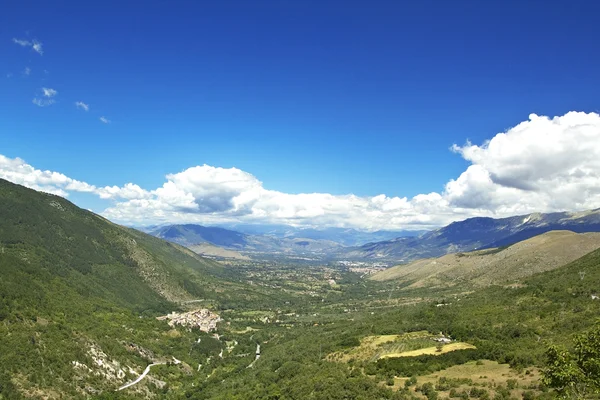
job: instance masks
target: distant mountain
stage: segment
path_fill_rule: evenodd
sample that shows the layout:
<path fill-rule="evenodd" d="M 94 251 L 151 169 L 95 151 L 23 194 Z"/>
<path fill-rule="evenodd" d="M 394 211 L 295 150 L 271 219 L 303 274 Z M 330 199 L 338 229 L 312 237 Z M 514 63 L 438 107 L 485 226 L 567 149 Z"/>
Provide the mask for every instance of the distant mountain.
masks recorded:
<path fill-rule="evenodd" d="M 519 281 L 534 274 L 558 268 L 571 262 L 600 247 L 600 233 L 582 233 L 578 234 L 570 231 L 550 231 L 506 247 L 492 249 L 478 250 L 471 252 L 449 254 L 436 258 L 423 259 L 393 267 L 373 275 L 370 279 L 379 281 L 396 280 L 409 283 L 408 287 L 414 288 L 419 287 L 438 288 L 464 284 L 474 286 L 486 286 L 492 284 L 505 284 Z"/>
<path fill-rule="evenodd" d="M 313 228 L 294 227 L 286 225 L 270 225 L 248 224 L 230 224 L 223 227 L 240 232 L 253 235 L 267 235 L 282 238 L 304 238 L 318 240 L 325 240 L 335 242 L 345 246 L 358 246 L 367 243 L 388 240 L 400 237 L 417 237 L 427 231 L 385 231 L 383 230 L 371 232 L 363 231 L 351 228 L 341 228 L 335 227 L 319 229 Z"/>
<path fill-rule="evenodd" d="M 263 254 L 287 256 L 292 255 L 317 256 L 321 257 L 340 250 L 343 246 L 338 243 L 329 240 L 298 237 L 280 237 L 264 234 L 247 234 L 218 227 L 207 227 L 199 225 L 186 224 L 165 226 L 150 233 L 155 236 L 187 247 L 191 249 L 199 249 L 199 245 L 207 243 L 211 245 L 220 247 L 226 250 L 234 250 L 246 254 L 252 254 L 256 255 Z"/>
<path fill-rule="evenodd" d="M 346 249 L 338 254 L 336 258 L 383 260 L 405 262 L 422 258 L 436 257 L 446 254 L 508 245 L 554 230 L 568 230 L 579 233 L 588 232 L 600 232 L 600 209 L 572 213 L 568 212 L 549 213 L 545 214 L 539 213 L 498 219 L 477 217 L 454 223 L 442 228 L 425 233 L 418 237 L 405 237 L 379 242 L 370 243 L 362 246 Z"/>
<path fill-rule="evenodd" d="M 189 224 L 183 225 L 172 225 L 164 226 L 154 231 L 150 232 L 151 235 L 173 242 L 186 246 L 195 245 L 201 243 L 208 243 L 221 247 L 241 249 L 247 245 L 247 235 L 239 232 L 217 227 L 206 227 L 201 225 Z"/>

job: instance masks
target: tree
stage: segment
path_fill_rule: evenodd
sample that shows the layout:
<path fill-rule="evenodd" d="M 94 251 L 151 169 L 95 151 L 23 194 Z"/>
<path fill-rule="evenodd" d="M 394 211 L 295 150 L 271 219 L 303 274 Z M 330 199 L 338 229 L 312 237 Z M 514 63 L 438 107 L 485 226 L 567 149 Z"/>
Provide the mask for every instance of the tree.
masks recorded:
<path fill-rule="evenodd" d="M 598 323 L 589 331 L 574 338 L 574 348 L 572 352 L 557 346 L 551 346 L 546 350 L 547 367 L 543 372 L 543 382 L 550 387 L 554 388 L 563 398 L 570 398 L 581 399 L 588 398 L 592 395 L 600 393 L 600 323 Z"/>

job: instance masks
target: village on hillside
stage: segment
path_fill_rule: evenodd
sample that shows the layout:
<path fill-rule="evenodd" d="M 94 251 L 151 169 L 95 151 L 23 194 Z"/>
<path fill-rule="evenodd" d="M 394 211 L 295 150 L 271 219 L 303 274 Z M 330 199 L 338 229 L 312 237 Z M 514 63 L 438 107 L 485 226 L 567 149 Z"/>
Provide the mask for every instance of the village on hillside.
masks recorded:
<path fill-rule="evenodd" d="M 169 326 L 174 327 L 178 325 L 192 329 L 197 328 L 202 331 L 207 333 L 216 330 L 218 322 L 222 321 L 221 317 L 207 309 L 198 309 L 189 312 L 181 313 L 173 312 L 165 316 L 157 317 L 158 320 L 168 320 Z"/>

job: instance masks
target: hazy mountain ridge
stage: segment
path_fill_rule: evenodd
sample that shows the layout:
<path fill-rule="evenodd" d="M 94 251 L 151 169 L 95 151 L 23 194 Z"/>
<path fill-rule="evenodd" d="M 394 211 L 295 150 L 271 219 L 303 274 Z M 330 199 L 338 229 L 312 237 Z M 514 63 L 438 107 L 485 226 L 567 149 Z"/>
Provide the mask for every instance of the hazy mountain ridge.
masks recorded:
<path fill-rule="evenodd" d="M 414 238 L 398 238 L 386 241 L 366 244 L 362 246 L 349 249 L 337 255 L 338 258 L 395 260 L 401 262 L 406 262 L 422 258 L 438 257 L 447 254 L 509 245 L 553 230 L 569 230 L 577 233 L 592 232 L 600 232 L 600 209 L 581 212 L 536 213 L 525 215 L 498 219 L 478 217 L 452 223 L 445 227 L 426 233 Z"/>
<path fill-rule="evenodd" d="M 249 225 L 239 224 L 237 225 L 231 225 L 230 228 L 244 233 L 253 234 L 264 234 L 281 238 L 304 238 L 316 240 L 324 240 L 336 242 L 345 246 L 357 246 L 367 243 L 388 240 L 400 237 L 410 237 L 417 236 L 427 231 L 403 231 L 405 230 L 393 231 L 381 230 L 369 232 L 352 228 L 347 228 L 331 227 L 319 229 L 315 228 L 297 227 L 282 225 Z"/>
<path fill-rule="evenodd" d="M 326 255 L 343 248 L 341 244 L 329 240 L 298 237 L 279 237 L 272 235 L 247 234 L 218 227 L 207 227 L 200 225 L 187 224 L 183 225 L 169 225 L 152 232 L 152 235 L 190 248 L 194 248 L 203 243 L 207 243 L 211 245 L 221 247 L 226 250 L 233 250 L 244 253 L 274 253 L 284 255 Z"/>
<path fill-rule="evenodd" d="M 246 240 L 252 236 L 254 242 L 268 243 L 268 239 L 260 239 L 256 237 L 264 237 L 282 239 L 308 239 L 316 241 L 334 242 L 343 246 L 358 246 L 368 243 L 394 239 L 400 237 L 415 237 L 427 231 L 388 231 L 382 230 L 369 232 L 351 228 L 341 228 L 333 227 L 320 229 L 314 228 L 295 227 L 287 225 L 233 224 L 228 224 L 220 226 L 206 226 L 194 224 L 166 224 L 159 226 L 139 227 L 138 229 L 156 236 L 179 243 L 185 246 L 205 242 L 221 247 L 242 249 L 246 244 Z"/>
<path fill-rule="evenodd" d="M 217 227 L 206 227 L 201 225 L 189 224 L 183 224 L 181 225 L 168 225 L 151 232 L 150 234 L 157 237 L 186 246 L 199 244 L 205 242 L 217 246 L 228 248 L 241 249 L 247 244 L 247 237 L 249 236 L 239 232 Z"/>

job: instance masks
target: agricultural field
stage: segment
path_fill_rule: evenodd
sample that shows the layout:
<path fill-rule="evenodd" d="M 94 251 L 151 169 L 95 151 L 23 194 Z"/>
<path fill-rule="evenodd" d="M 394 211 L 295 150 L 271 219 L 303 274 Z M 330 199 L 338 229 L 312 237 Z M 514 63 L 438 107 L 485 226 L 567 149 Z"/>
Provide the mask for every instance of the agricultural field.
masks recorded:
<path fill-rule="evenodd" d="M 426 331 L 418 331 L 401 334 L 391 335 L 383 335 L 367 336 L 361 339 L 359 345 L 340 352 L 330 354 L 327 358 L 334 361 L 346 362 L 352 360 L 375 361 L 381 358 L 402 356 L 405 353 L 416 352 L 409 355 L 419 355 L 418 353 L 423 351 L 427 352 L 430 347 L 435 343 L 435 339 L 439 338 L 443 335 L 434 335 Z M 447 344 L 445 347 L 451 346 Z M 433 347 L 434 351 L 437 347 Z"/>
<path fill-rule="evenodd" d="M 458 350 L 475 349 L 476 347 L 470 344 L 462 342 L 457 342 L 431 347 L 421 348 L 419 349 L 388 353 L 382 355 L 378 358 L 412 357 L 423 355 L 439 355 Z"/>
<path fill-rule="evenodd" d="M 519 399 L 534 396 L 543 396 L 545 390 L 541 381 L 541 372 L 534 367 L 518 372 L 507 364 L 500 364 L 494 361 L 486 360 L 478 360 L 451 367 L 433 374 L 413 377 L 395 377 L 393 387 L 397 390 L 408 388 L 412 395 L 423 398 L 427 397 L 422 390 L 423 386 L 428 387 L 432 385 L 437 391 L 440 398 L 465 398 L 464 392 L 469 395 L 466 397 L 475 397 L 470 394 L 476 394 L 478 398 L 510 398 Z"/>

